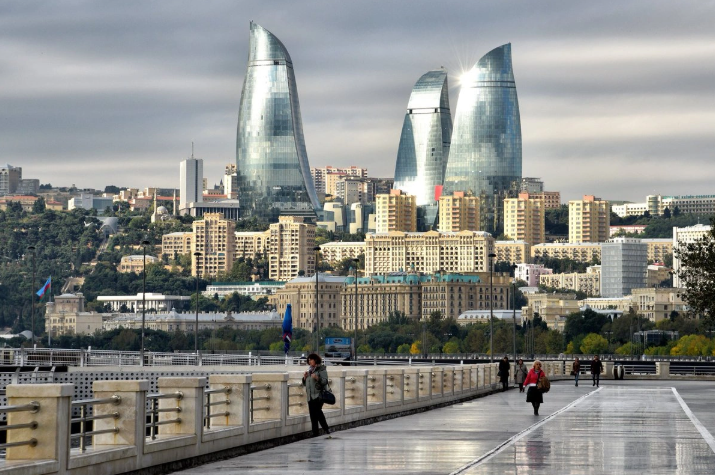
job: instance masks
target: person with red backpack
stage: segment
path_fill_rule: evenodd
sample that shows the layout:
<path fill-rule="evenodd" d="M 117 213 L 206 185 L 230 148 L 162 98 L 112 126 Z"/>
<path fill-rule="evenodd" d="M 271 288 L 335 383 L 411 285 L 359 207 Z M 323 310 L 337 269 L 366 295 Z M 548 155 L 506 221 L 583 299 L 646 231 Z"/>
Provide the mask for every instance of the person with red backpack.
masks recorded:
<path fill-rule="evenodd" d="M 527 395 L 526 402 L 530 402 L 532 404 L 534 411 L 534 415 L 539 415 L 538 412 L 540 406 L 543 402 L 543 393 L 539 386 L 539 380 L 545 378 L 545 373 L 542 368 L 542 364 L 539 360 L 535 360 L 532 368 L 527 375 L 523 385 L 527 388 Z"/>

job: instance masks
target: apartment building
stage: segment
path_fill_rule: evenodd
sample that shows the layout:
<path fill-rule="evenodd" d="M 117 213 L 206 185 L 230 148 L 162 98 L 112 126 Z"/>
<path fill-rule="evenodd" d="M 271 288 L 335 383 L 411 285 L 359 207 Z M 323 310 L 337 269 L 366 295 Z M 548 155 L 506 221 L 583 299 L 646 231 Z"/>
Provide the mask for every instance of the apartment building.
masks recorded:
<path fill-rule="evenodd" d="M 366 243 L 362 241 L 360 242 L 331 242 L 320 245 L 322 257 L 323 260 L 327 262 L 339 262 L 347 258 L 354 259 L 365 253 Z"/>
<path fill-rule="evenodd" d="M 588 296 L 600 296 L 601 266 L 590 266 L 585 273 L 566 273 L 543 275 L 539 276 L 539 284 L 546 287 L 560 289 L 585 292 Z"/>
<path fill-rule="evenodd" d="M 518 263 L 515 272 L 515 278 L 526 282 L 528 287 L 537 287 L 540 282 L 540 277 L 549 275 L 553 273 L 553 269 L 547 268 L 541 264 L 536 264 Z"/>
<path fill-rule="evenodd" d="M 529 193 L 531 197 L 535 199 L 540 199 L 544 201 L 544 208 L 548 210 L 549 209 L 559 209 L 561 206 L 561 197 L 559 191 L 544 191 L 540 192 Z"/>
<path fill-rule="evenodd" d="M 582 200 L 575 200 L 569 201 L 569 243 L 604 242 L 610 238 L 610 207 L 608 201 L 603 200 L 592 195 L 584 195 Z"/>
<path fill-rule="evenodd" d="M 444 195 L 440 197 L 438 205 L 439 215 L 438 232 L 478 231 L 480 226 L 480 219 L 479 198 L 464 192 L 458 191 L 450 195 Z"/>
<path fill-rule="evenodd" d="M 315 236 L 316 228 L 314 224 L 306 223 L 303 217 L 291 216 L 280 216 L 278 223 L 271 224 L 269 228 L 268 252 L 269 268 L 269 279 L 279 281 L 289 281 L 299 276 L 301 270 L 306 275 L 313 275 L 315 271 Z"/>
<path fill-rule="evenodd" d="M 543 258 L 570 259 L 579 262 L 590 262 L 595 259 L 597 261 L 601 260 L 601 243 L 542 243 L 531 247 L 531 252 L 532 260 Z"/>
<path fill-rule="evenodd" d="M 235 232 L 235 258 L 248 258 L 255 259 L 260 255 L 265 256 L 268 250 L 270 235 L 269 229 L 265 231 L 251 232 Z"/>
<path fill-rule="evenodd" d="M 268 297 L 269 303 L 274 306 L 279 314 L 284 315 L 287 304 L 291 303 L 292 311 L 293 327 L 314 331 L 318 328 L 336 327 L 340 325 L 340 294 L 347 278 L 345 277 L 319 273 L 317 277 L 317 301 L 316 297 L 316 276 L 295 278 L 287 282 L 284 287 Z M 316 309 L 318 318 L 316 321 Z"/>
<path fill-rule="evenodd" d="M 669 319 L 673 311 L 680 313 L 685 312 L 687 307 L 681 298 L 678 289 L 668 288 L 657 288 L 650 287 L 646 288 L 632 289 L 632 300 L 637 309 L 638 314 L 643 316 L 655 323 L 662 320 Z"/>
<path fill-rule="evenodd" d="M 146 259 L 146 264 L 148 265 L 160 262 L 160 260 L 153 256 L 133 255 L 129 255 L 121 257 L 120 263 L 117 267 L 118 272 L 123 273 L 129 273 L 129 272 L 138 274 L 143 272 L 144 268 L 144 259 Z"/>
<path fill-rule="evenodd" d="M 235 222 L 223 218 L 222 214 L 216 213 L 205 213 L 203 219 L 192 223 L 194 238 L 191 243 L 192 275 L 204 278 L 213 277 L 230 272 L 234 262 L 235 240 Z"/>
<path fill-rule="evenodd" d="M 545 205 L 542 199 L 534 198 L 528 193 L 519 193 L 518 198 L 508 198 L 503 200 L 504 212 L 504 233 L 508 238 L 527 242 L 532 245 L 545 242 Z"/>
<path fill-rule="evenodd" d="M 531 245 L 524 241 L 495 241 L 494 246 L 494 252 L 497 256 L 495 260 L 496 262 L 523 263 L 531 263 Z"/>
<path fill-rule="evenodd" d="M 389 194 L 381 194 L 376 196 L 376 229 L 377 233 L 385 233 L 393 231 L 414 232 L 417 230 L 417 219 L 416 196 L 404 194 L 401 190 L 391 190 Z"/>
<path fill-rule="evenodd" d="M 189 255 L 191 252 L 194 232 L 175 232 L 162 235 L 161 253 L 168 256 L 172 259 L 174 259 L 179 255 Z"/>

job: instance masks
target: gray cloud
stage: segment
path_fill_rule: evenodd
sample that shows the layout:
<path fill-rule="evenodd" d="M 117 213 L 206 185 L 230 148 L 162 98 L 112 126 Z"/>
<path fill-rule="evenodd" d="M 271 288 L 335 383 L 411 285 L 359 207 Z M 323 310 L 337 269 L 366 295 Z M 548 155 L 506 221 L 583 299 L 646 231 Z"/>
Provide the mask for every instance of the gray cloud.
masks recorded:
<path fill-rule="evenodd" d="M 249 19 L 273 31 L 285 43 L 294 61 L 309 156 L 312 166 L 366 164 L 372 175 L 391 177 L 405 108 L 412 84 L 426 71 L 444 65 L 450 72 L 451 106 L 456 110 L 460 74 L 490 49 L 511 41 L 524 136 L 524 175 L 543 177 L 549 189 L 561 190 L 566 199 L 592 192 L 608 198 L 642 200 L 646 193 L 711 193 L 714 173 L 715 127 L 715 3 L 698 1 L 564 2 L 488 1 L 484 2 L 278 1 L 101 1 L 33 2 L 7 0 L 0 4 L 0 142 L 7 162 L 24 168 L 24 175 L 48 182 L 100 188 L 106 185 L 177 187 L 179 161 L 189 155 L 192 140 L 211 184 L 219 180 L 225 164 L 234 161 L 237 112 L 246 65 Z"/>

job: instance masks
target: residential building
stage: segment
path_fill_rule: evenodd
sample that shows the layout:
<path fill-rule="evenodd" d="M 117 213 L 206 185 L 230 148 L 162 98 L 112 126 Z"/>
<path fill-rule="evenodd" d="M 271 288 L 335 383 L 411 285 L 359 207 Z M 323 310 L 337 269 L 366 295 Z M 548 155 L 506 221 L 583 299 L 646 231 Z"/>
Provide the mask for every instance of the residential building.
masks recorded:
<path fill-rule="evenodd" d="M 220 328 L 227 328 L 239 330 L 254 330 L 259 331 L 271 328 L 281 328 L 283 317 L 274 311 L 269 312 L 209 313 L 202 312 L 198 313 L 198 324 L 199 330 L 216 330 Z M 194 333 L 197 315 L 193 312 L 180 313 L 173 311 L 162 313 L 151 313 L 145 315 L 145 325 L 147 329 L 174 333 L 178 331 L 189 333 Z M 123 328 L 128 329 L 140 329 L 142 324 L 141 315 L 133 314 L 110 315 L 104 322 L 104 330 L 111 330 Z"/>
<path fill-rule="evenodd" d="M 269 279 L 277 281 L 288 281 L 299 276 L 301 270 L 307 275 L 315 274 L 315 234 L 316 226 L 305 222 L 304 217 L 290 216 L 280 216 L 278 223 L 271 224 L 269 228 L 268 254 L 269 268 Z"/>
<path fill-rule="evenodd" d="M 647 203 L 624 203 L 620 205 L 613 205 L 612 208 L 613 213 L 620 217 L 637 216 L 641 216 L 648 212 L 649 212 Z"/>
<path fill-rule="evenodd" d="M 660 265 L 648 265 L 647 268 L 646 287 L 672 287 L 672 269 L 666 266 Z"/>
<path fill-rule="evenodd" d="M 494 252 L 496 255 L 495 262 L 508 262 L 513 264 L 526 263 L 530 263 L 532 259 L 531 254 L 531 245 L 524 241 L 495 241 L 494 246 Z"/>
<path fill-rule="evenodd" d="M 569 243 L 605 242 L 610 236 L 610 209 L 608 201 L 603 200 L 592 195 L 584 195 L 582 200 L 575 200 L 569 201 Z"/>
<path fill-rule="evenodd" d="M 539 276 L 539 285 L 549 288 L 577 291 L 581 291 L 591 296 L 600 296 L 601 266 L 588 266 L 586 273 L 565 273 L 546 275 Z"/>
<path fill-rule="evenodd" d="M 235 222 L 223 218 L 221 214 L 215 213 L 206 213 L 202 219 L 192 223 L 194 237 L 191 243 L 192 275 L 204 278 L 213 277 L 230 272 L 234 263 L 235 241 Z"/>
<path fill-rule="evenodd" d="M 181 309 L 188 309 L 191 299 L 189 296 L 171 295 L 164 295 L 160 293 L 154 293 L 148 292 L 143 296 L 141 292 L 135 295 L 125 296 L 121 296 L 101 295 L 97 297 L 97 301 L 102 303 L 110 308 L 114 312 L 141 312 L 143 303 L 146 303 L 146 312 L 165 312 L 176 308 Z"/>
<path fill-rule="evenodd" d="M 488 232 L 464 231 L 457 233 L 441 233 L 434 231 L 421 233 L 412 233 L 396 232 L 368 234 L 365 240 L 365 273 L 369 276 L 409 270 L 421 273 L 430 274 L 440 271 L 450 273 L 489 272 L 489 255 L 494 249 L 494 240 Z"/>
<path fill-rule="evenodd" d="M 647 245 L 647 257 L 649 262 L 658 263 L 664 263 L 667 256 L 673 257 L 673 240 L 669 238 L 662 239 L 656 238 L 649 239 L 641 239 L 641 241 Z"/>
<path fill-rule="evenodd" d="M 462 76 L 459 99 L 455 116 L 449 157 L 445 173 L 444 192 L 449 195 L 455 191 L 468 192 L 480 198 L 481 209 L 480 218 L 482 222 L 481 230 L 497 234 L 503 227 L 502 206 L 503 199 L 515 196 L 519 189 L 522 177 L 522 140 L 519 107 L 512 66 L 511 44 L 505 44 L 484 55 L 469 72 Z"/>
<path fill-rule="evenodd" d="M 569 259 L 579 262 L 590 262 L 595 261 L 600 262 L 601 258 L 601 243 L 542 243 L 531 247 L 531 252 L 532 260 L 535 262 L 542 258 Z"/>
<path fill-rule="evenodd" d="M 318 328 L 336 327 L 340 325 L 340 295 L 347 277 L 318 273 L 317 278 L 317 293 L 316 289 L 316 276 L 304 277 L 297 277 L 288 281 L 283 289 L 277 290 L 274 294 L 269 296 L 269 304 L 274 306 L 279 314 L 284 315 L 287 303 L 291 303 L 292 311 L 293 327 L 314 331 Z M 316 310 L 318 315 L 316 321 Z"/>
<path fill-rule="evenodd" d="M 13 202 L 19 203 L 23 210 L 24 211 L 30 212 L 33 210 L 35 202 L 38 200 L 38 196 L 30 196 L 13 195 L 0 198 L 0 209 L 6 210 L 8 203 Z M 46 208 L 52 209 L 53 204 L 58 202 L 46 202 Z M 60 204 L 59 210 L 62 209 Z M 56 205 L 54 205 L 56 210 Z"/>
<path fill-rule="evenodd" d="M 508 198 L 503 201 L 504 211 L 504 234 L 509 238 L 515 240 L 525 241 L 532 245 L 534 245 L 545 242 L 545 210 L 543 200 L 534 198 L 528 193 L 519 193 L 518 198 Z"/>
<path fill-rule="evenodd" d="M 416 201 L 414 196 L 405 194 L 399 190 L 391 190 L 389 194 L 376 195 L 376 229 L 377 233 L 385 233 L 393 231 L 410 232 L 415 232 L 417 224 Z"/>
<path fill-rule="evenodd" d="M 668 208 L 671 214 L 677 211 L 684 214 L 694 214 L 711 215 L 715 214 L 715 195 L 682 195 L 672 196 L 650 195 L 646 197 L 646 201 L 650 214 L 654 216 L 662 215 Z"/>
<path fill-rule="evenodd" d="M 363 240 L 359 242 L 331 242 L 320 245 L 322 257 L 323 260 L 327 262 L 339 262 L 347 258 L 354 259 L 361 255 L 365 255 L 366 244 Z"/>
<path fill-rule="evenodd" d="M 257 231 L 241 232 L 237 231 L 234 233 L 235 239 L 235 250 L 234 254 L 236 259 L 241 258 L 248 259 L 246 258 L 255 259 L 261 256 L 266 256 L 269 248 L 270 236 L 270 230 L 265 231 Z"/>
<path fill-rule="evenodd" d="M 39 179 L 21 179 L 16 189 L 16 193 L 22 195 L 34 195 L 38 193 L 40 184 Z"/>
<path fill-rule="evenodd" d="M 547 268 L 541 264 L 536 264 L 518 263 L 515 272 L 515 278 L 526 282 L 528 287 L 538 287 L 540 283 L 540 277 L 549 275 L 553 273 L 553 269 Z"/>
<path fill-rule="evenodd" d="M 480 231 L 480 221 L 479 198 L 461 191 L 456 191 L 449 195 L 442 195 L 439 199 L 439 220 L 437 230 L 441 232 Z"/>
<path fill-rule="evenodd" d="M 649 287 L 647 288 L 632 289 L 632 300 L 637 309 L 637 313 L 645 317 L 652 322 L 656 323 L 659 321 L 669 319 L 673 311 L 679 314 L 686 312 L 687 308 L 680 296 L 678 289 L 670 288 L 657 288 Z"/>
<path fill-rule="evenodd" d="M 335 184 L 335 197 L 339 199 L 344 205 L 349 206 L 355 203 L 361 203 L 366 204 L 374 201 L 375 193 L 375 182 L 367 178 L 353 177 L 345 176 Z"/>
<path fill-rule="evenodd" d="M 147 255 L 148 256 L 138 255 L 126 255 L 121 258 L 120 263 L 117 267 L 117 271 L 121 273 L 129 273 L 129 272 L 138 274 L 143 272 L 144 268 L 144 258 L 146 261 L 147 265 L 161 262 L 156 257 Z"/>
<path fill-rule="evenodd" d="M 211 298 L 217 296 L 222 299 L 235 293 L 255 299 L 266 296 L 275 294 L 275 292 L 285 287 L 286 282 L 262 281 L 257 281 L 253 282 L 229 282 L 225 283 L 217 282 L 211 284 L 207 286 L 206 290 L 201 293 L 206 297 Z"/>
<path fill-rule="evenodd" d="M 678 274 L 681 270 L 681 260 L 677 254 L 677 249 L 684 249 L 687 244 L 696 242 L 706 237 L 711 231 L 711 226 L 700 224 L 692 226 L 679 228 L 674 226 L 673 231 L 673 247 L 674 251 L 673 262 L 673 267 L 674 277 L 673 286 L 682 288 L 684 285 Z"/>
<path fill-rule="evenodd" d="M 367 168 L 363 168 L 355 166 L 345 167 L 347 168 L 327 166 L 325 167 L 311 167 L 311 173 L 317 194 L 329 194 L 326 190 L 326 176 L 329 174 L 335 174 L 352 177 L 360 177 L 362 178 L 367 177 Z"/>
<path fill-rule="evenodd" d="M 540 193 L 544 191 L 544 182 L 540 178 L 528 177 L 522 177 L 521 179 L 519 191 L 531 194 L 536 193 Z"/>
<path fill-rule="evenodd" d="M 632 288 L 645 288 L 647 273 L 647 245 L 639 240 L 631 238 L 614 238 L 602 244 L 601 262 L 601 296 L 605 298 L 619 298 L 630 294 Z"/>
<path fill-rule="evenodd" d="M 174 259 L 179 255 L 191 255 L 193 232 L 174 232 L 162 235 L 162 241 L 161 254 L 169 256 L 169 258 Z"/>
<path fill-rule="evenodd" d="M 12 194 L 17 192 L 17 189 L 22 178 L 22 167 L 15 167 L 8 164 L 0 167 L 0 195 Z"/>
<path fill-rule="evenodd" d="M 534 316 L 538 314 L 546 323 L 549 328 L 563 331 L 565 327 L 566 318 L 573 313 L 580 311 L 580 306 L 575 294 L 567 293 L 536 293 L 526 295 L 528 302 L 527 306 L 522 307 L 522 315 L 525 320 L 533 320 Z"/>
<path fill-rule="evenodd" d="M 192 157 L 180 162 L 179 204 L 179 211 L 181 215 L 189 214 L 189 203 L 203 203 L 203 159 L 195 159 L 192 152 Z"/>
<path fill-rule="evenodd" d="M 68 210 L 72 210 L 76 208 L 87 209 L 95 209 L 99 215 L 104 214 L 107 208 L 112 208 L 113 204 L 113 199 L 109 197 L 99 197 L 92 194 L 83 192 L 78 196 L 76 196 L 68 200 Z"/>
<path fill-rule="evenodd" d="M 635 310 L 633 299 L 631 295 L 618 298 L 596 297 L 589 297 L 578 302 L 583 307 L 588 307 L 595 311 L 612 310 L 624 313 L 627 313 L 632 310 Z"/>
<path fill-rule="evenodd" d="M 283 43 L 272 33 L 252 21 L 250 26 L 248 66 L 243 85 L 239 109 L 236 153 L 238 196 L 243 217 L 255 216 L 264 221 L 275 222 L 277 215 L 303 216 L 314 220 L 320 205 L 312 178 L 306 149 L 293 62 Z"/>
<path fill-rule="evenodd" d="M 544 202 L 544 207 L 546 210 L 551 209 L 559 209 L 561 206 L 560 191 L 543 191 L 541 192 L 529 193 L 535 199 L 542 199 Z"/>

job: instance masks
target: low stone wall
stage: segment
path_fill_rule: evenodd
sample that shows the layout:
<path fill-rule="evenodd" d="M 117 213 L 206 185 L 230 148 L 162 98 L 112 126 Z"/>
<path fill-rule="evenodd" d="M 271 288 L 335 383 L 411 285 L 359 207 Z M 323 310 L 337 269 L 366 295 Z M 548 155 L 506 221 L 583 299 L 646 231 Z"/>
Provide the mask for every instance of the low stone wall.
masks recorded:
<path fill-rule="evenodd" d="M 301 382 L 302 373 L 289 366 L 288 371 L 246 374 L 216 374 L 207 376 L 159 377 L 154 394 L 147 380 L 93 381 L 93 399 L 72 402 L 75 387 L 70 384 L 36 384 L 8 385 L 7 390 L 8 406 L 23 406 L 24 410 L 7 412 L 9 426 L 20 426 L 8 429 L 8 441 L 20 444 L 7 447 L 7 459 L 0 464 L 0 474 L 34 475 L 63 474 L 87 475 L 96 473 L 109 474 L 130 472 L 155 473 L 178 469 L 204 461 L 230 456 L 295 440 L 308 436 L 310 424 L 305 395 Z M 498 387 L 497 366 L 490 364 L 444 366 L 330 367 L 328 371 L 331 387 L 336 397 L 336 405 L 323 407 L 330 427 L 348 427 L 422 411 L 491 393 Z M 76 448 L 78 438 L 71 433 L 73 407 L 76 414 L 79 407 L 87 421 L 94 420 L 93 431 L 85 430 L 93 442 L 83 449 Z M 555 367 L 546 370 L 557 379 L 563 378 Z M 75 414 L 74 425 L 79 425 Z"/>

